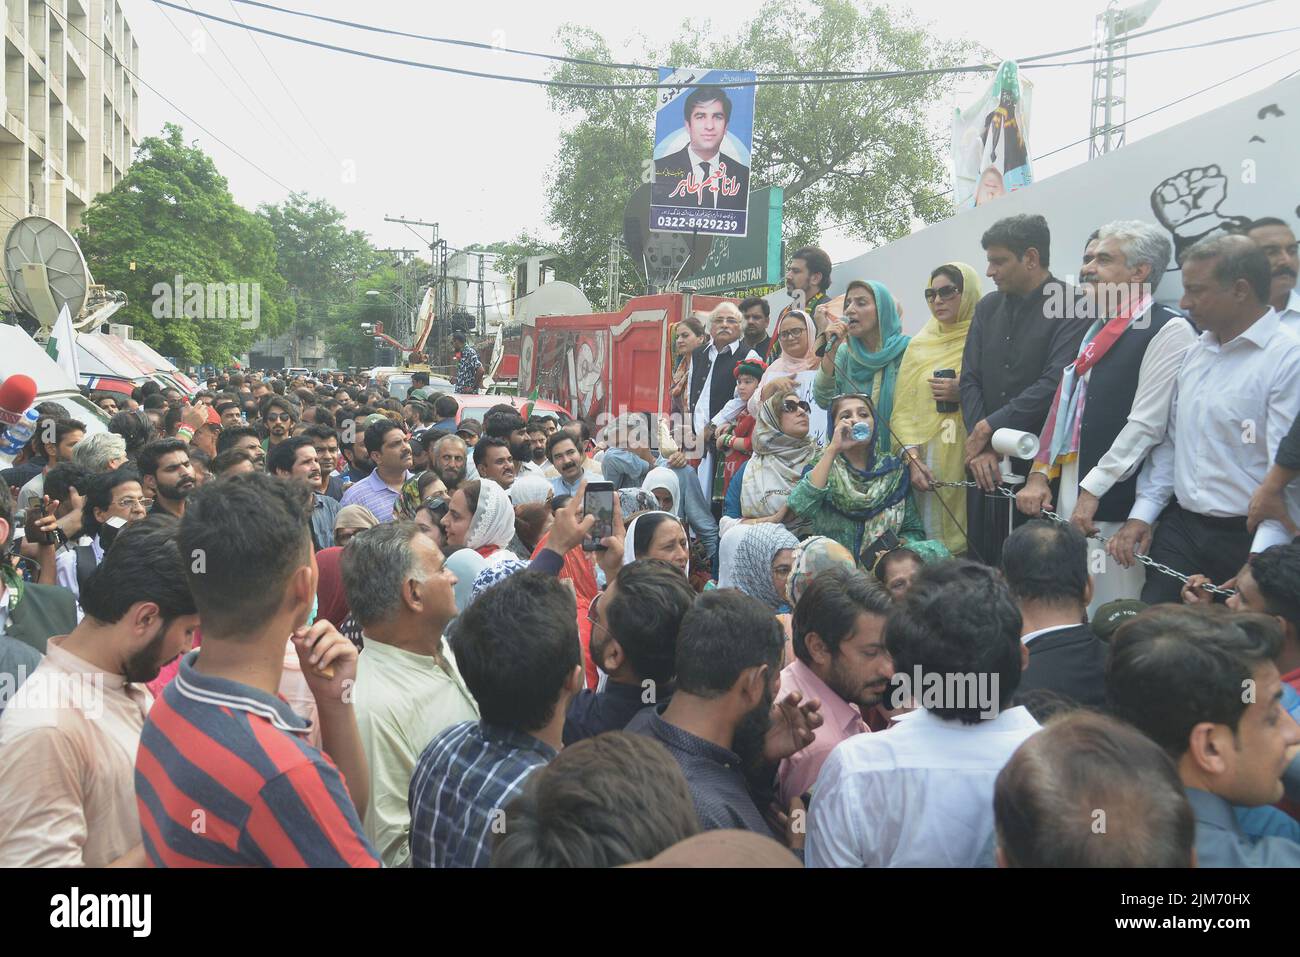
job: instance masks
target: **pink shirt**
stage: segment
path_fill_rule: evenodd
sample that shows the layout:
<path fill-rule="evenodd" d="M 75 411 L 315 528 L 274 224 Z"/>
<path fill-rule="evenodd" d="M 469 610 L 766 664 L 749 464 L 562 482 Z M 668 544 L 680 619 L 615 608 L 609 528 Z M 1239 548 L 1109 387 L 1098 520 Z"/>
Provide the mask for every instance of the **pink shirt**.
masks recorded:
<path fill-rule="evenodd" d="M 825 722 L 815 730 L 815 737 L 812 743 L 781 762 L 778 772 L 781 807 L 788 808 L 790 801 L 811 789 L 825 760 L 836 746 L 849 737 L 870 731 L 856 705 L 847 702 L 825 684 L 806 664 L 796 658 L 781 671 L 780 700 L 793 691 L 799 691 L 805 700 L 816 697 L 821 703 L 821 713 Z"/>

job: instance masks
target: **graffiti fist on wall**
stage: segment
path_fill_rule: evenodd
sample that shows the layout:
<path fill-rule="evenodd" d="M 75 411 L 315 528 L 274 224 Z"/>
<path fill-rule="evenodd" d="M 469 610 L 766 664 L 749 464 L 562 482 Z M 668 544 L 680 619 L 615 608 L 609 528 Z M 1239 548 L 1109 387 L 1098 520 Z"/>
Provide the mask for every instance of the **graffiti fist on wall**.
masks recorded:
<path fill-rule="evenodd" d="M 1157 185 L 1151 195 L 1151 206 L 1156 217 L 1173 235 L 1176 262 L 1181 266 L 1186 251 L 1198 241 L 1209 236 L 1236 233 L 1250 224 L 1246 217 L 1222 215 L 1219 208 L 1226 199 L 1228 180 L 1216 163 L 1207 166 L 1186 169 L 1167 178 Z"/>

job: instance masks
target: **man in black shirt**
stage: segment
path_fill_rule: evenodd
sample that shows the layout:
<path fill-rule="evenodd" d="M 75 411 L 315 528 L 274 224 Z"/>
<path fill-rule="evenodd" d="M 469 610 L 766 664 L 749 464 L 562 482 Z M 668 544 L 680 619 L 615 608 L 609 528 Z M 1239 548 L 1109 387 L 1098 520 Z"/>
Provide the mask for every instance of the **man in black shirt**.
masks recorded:
<path fill-rule="evenodd" d="M 663 561 L 648 558 L 622 567 L 603 592 L 598 595 L 588 614 L 591 625 L 590 653 L 593 660 L 608 676 L 604 689 L 597 692 L 584 689 L 571 701 L 562 733 L 565 745 L 609 731 L 622 730 L 643 707 L 666 701 L 673 672 L 679 628 L 694 599 L 694 591 L 678 569 Z"/>
<path fill-rule="evenodd" d="M 822 721 L 818 701 L 805 702 L 797 691 L 775 705 L 785 635 L 768 608 L 756 599 L 731 588 L 704 592 L 683 619 L 676 654 L 676 690 L 665 708 L 646 709 L 630 722 L 626 730 L 651 736 L 667 747 L 684 772 L 703 829 L 741 829 L 774 836 L 759 807 L 767 805 L 778 762 L 811 743 Z"/>
<path fill-rule="evenodd" d="M 996 508 L 986 508 L 986 495 L 998 486 L 1000 457 L 991 447 L 992 436 L 1000 427 L 1040 434 L 1064 367 L 1073 361 L 1090 323 L 1084 310 L 1075 310 L 1076 294 L 1074 288 L 1052 277 L 1049 270 L 1050 234 L 1046 220 L 1040 215 L 1020 215 L 997 221 L 980 239 L 988 261 L 987 274 L 998 288 L 978 303 L 964 347 L 960 385 L 962 412 L 968 435 L 965 450 L 966 464 L 980 488 L 971 490 L 968 506 L 968 533 L 975 552 L 986 562 L 997 563 L 1010 501 L 996 503 Z M 1012 460 L 1015 473 L 1027 476 L 1032 462 Z"/>
<path fill-rule="evenodd" d="M 770 318 L 770 305 L 766 299 L 756 296 L 744 299 L 740 304 L 743 321 L 742 348 L 747 348 L 761 357 L 766 357 L 773 337 L 769 334 Z"/>

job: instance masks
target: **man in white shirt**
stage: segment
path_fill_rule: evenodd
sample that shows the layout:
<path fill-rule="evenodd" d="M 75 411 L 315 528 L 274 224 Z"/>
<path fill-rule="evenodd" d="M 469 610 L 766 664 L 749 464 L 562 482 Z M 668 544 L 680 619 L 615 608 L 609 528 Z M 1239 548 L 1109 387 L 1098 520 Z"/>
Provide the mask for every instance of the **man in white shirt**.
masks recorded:
<path fill-rule="evenodd" d="M 924 568 L 884 633 L 897 670 L 887 700 L 896 708 L 909 697 L 919 706 L 882 733 L 853 735 L 838 745 L 827 759 L 813 789 L 805 854 L 808 867 L 974 867 L 993 846 L 994 821 L 992 800 L 996 776 L 1022 742 L 1040 727 L 1024 707 L 1010 707 L 1027 653 L 1021 642 L 1021 616 L 1005 585 L 991 568 L 969 561 L 955 560 Z"/>
<path fill-rule="evenodd" d="M 162 666 L 190 648 L 199 622 L 175 540 L 176 524 L 170 519 L 155 519 L 124 528 L 80 593 L 85 617 L 69 635 L 50 637 L 45 658 L 9 702 L 0 718 L 0 867 L 146 866 L 135 793 L 135 759 L 141 731 L 153 699 L 144 685 L 157 677 Z"/>
<path fill-rule="evenodd" d="M 741 339 L 742 314 L 733 302 L 722 302 L 710 314 L 710 342 L 696 350 L 693 357 L 690 397 L 693 427 L 706 451 L 696 471 L 707 501 L 711 497 L 715 458 L 710 444 L 715 427 L 713 421 L 735 396 L 734 366 L 742 359 L 749 357 L 759 358 L 756 353 L 745 348 Z M 733 408 L 734 417 L 743 406 Z"/>
<path fill-rule="evenodd" d="M 1250 498 L 1265 476 L 1300 407 L 1300 338 L 1282 326 L 1278 313 L 1268 303 L 1273 271 L 1264 252 L 1244 235 L 1204 239 L 1191 248 L 1183 261 L 1183 308 L 1202 332 L 1178 373 L 1165 439 L 1152 453 L 1138 479 L 1136 501 L 1128 520 L 1107 546 L 1111 555 L 1127 568 L 1139 552 L 1184 574 L 1203 573 L 1215 582 L 1229 579 L 1251 554 L 1290 539 L 1280 521 L 1262 521 L 1252 537 L 1245 519 Z M 1146 603 L 1179 602 L 1181 582 L 1168 575 L 1149 574 L 1141 596 Z M 1287 493 L 1294 511 L 1300 506 L 1300 488 Z"/>
<path fill-rule="evenodd" d="M 1080 271 L 1081 304 L 1096 317 L 1080 351 L 1104 346 L 1104 352 L 1072 388 L 1087 391 L 1080 415 L 1077 455 L 1057 467 L 1037 463 L 1016 499 L 1020 512 L 1034 516 L 1053 505 L 1048 481 L 1056 467 L 1060 472 L 1059 512 L 1086 535 L 1113 536 L 1128 517 L 1134 503 L 1137 471 L 1149 452 L 1163 439 L 1177 372 L 1196 335 L 1189 322 L 1151 298 L 1173 253 L 1167 232 L 1143 221 L 1116 221 L 1101 227 Z M 1144 585 L 1144 566 L 1137 562 L 1127 568 L 1106 560 L 1104 546 L 1097 540 L 1089 543 L 1091 567 L 1097 570 L 1089 612 L 1113 600 L 1138 597 Z M 1129 317 L 1117 339 L 1109 340 L 1109 323 Z M 1059 426 L 1067 412 L 1063 385 L 1055 421 Z M 1039 439 L 1045 448 L 1051 441 L 1046 433 Z"/>
<path fill-rule="evenodd" d="M 1295 234 L 1286 222 L 1275 217 L 1264 217 L 1254 221 L 1247 229 L 1246 235 L 1260 247 L 1268 258 L 1272 272 L 1269 302 L 1278 313 L 1284 326 L 1300 336 L 1300 293 L 1296 289 L 1297 276 L 1300 272 L 1300 251 Z"/>

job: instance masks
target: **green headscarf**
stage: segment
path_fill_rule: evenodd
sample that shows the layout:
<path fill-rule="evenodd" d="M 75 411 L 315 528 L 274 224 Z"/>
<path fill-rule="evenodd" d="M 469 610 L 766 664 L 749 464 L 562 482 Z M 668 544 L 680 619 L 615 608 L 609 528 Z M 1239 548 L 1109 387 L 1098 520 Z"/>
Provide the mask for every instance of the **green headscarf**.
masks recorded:
<path fill-rule="evenodd" d="M 911 337 L 902 334 L 900 315 L 894 298 L 882 283 L 872 280 L 866 280 L 875 301 L 881 345 L 879 351 L 871 352 L 857 339 L 852 336 L 837 352 L 835 362 L 838 374 L 853 384 L 855 391 L 870 393 L 880 417 L 887 426 L 891 419 L 895 387 L 899 365 Z M 872 390 L 873 378 L 880 369 L 884 369 L 879 396 Z M 883 431 L 883 426 L 877 422 L 877 428 Z"/>

